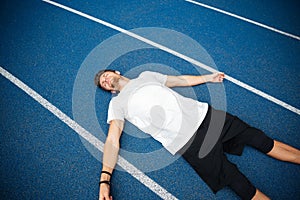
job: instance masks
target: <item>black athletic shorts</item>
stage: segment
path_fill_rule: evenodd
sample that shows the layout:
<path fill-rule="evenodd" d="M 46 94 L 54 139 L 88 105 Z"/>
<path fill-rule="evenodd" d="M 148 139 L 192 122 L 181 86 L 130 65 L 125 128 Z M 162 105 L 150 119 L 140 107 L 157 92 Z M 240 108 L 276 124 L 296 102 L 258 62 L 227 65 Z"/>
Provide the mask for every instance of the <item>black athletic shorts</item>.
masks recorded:
<path fill-rule="evenodd" d="M 202 124 L 198 129 L 190 143 L 184 147 L 185 149 L 182 155 L 212 190 L 215 193 L 224 187 L 229 186 L 243 199 L 251 199 L 255 193 L 255 188 L 239 170 L 236 165 L 230 162 L 227 158 L 224 152 L 237 155 L 241 155 L 245 145 L 249 145 L 267 154 L 273 147 L 274 141 L 263 133 L 261 130 L 251 127 L 240 119 L 223 111 L 216 110 L 211 107 L 210 106 L 208 112 Z M 210 126 L 214 126 L 214 124 L 220 124 L 220 120 L 224 122 L 221 131 L 220 136 L 210 152 L 204 158 L 199 158 L 199 151 L 205 136 Z"/>

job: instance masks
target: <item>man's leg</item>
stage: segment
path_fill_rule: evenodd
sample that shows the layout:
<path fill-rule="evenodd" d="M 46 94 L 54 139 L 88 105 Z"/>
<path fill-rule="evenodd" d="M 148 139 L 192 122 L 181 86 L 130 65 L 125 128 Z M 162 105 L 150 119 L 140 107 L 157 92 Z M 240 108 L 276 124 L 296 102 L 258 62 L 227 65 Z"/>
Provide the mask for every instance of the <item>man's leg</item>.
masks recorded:
<path fill-rule="evenodd" d="M 251 127 L 249 127 L 242 133 L 234 138 L 237 142 L 240 142 L 244 144 L 249 145 L 253 147 L 270 156 L 279 160 L 293 163 L 300 164 L 300 150 L 297 149 L 281 142 L 274 140 L 264 134 L 261 130 Z"/>
<path fill-rule="evenodd" d="M 256 192 L 253 198 L 251 199 L 254 200 L 270 200 L 270 198 L 268 197 L 260 191 L 257 189 L 256 188 Z"/>
<path fill-rule="evenodd" d="M 232 176 L 231 182 L 229 185 L 230 188 L 243 200 L 269 200 L 270 198 L 268 197 L 256 188 L 253 185 L 242 173 L 238 170 L 235 176 L 233 178 Z"/>
<path fill-rule="evenodd" d="M 297 149 L 281 142 L 274 140 L 274 145 L 270 152 L 267 153 L 267 156 L 268 155 L 279 160 L 293 163 L 300 164 L 300 151 Z"/>
<path fill-rule="evenodd" d="M 262 152 L 270 156 L 280 160 L 295 163 L 300 165 L 300 152 L 299 150 L 281 142 L 271 139 L 258 129 L 250 127 L 245 131 L 236 137 L 235 140 L 251 146 L 256 148 Z M 247 182 L 239 178 L 231 183 L 230 187 L 244 199 L 248 199 L 243 197 L 244 188 L 250 188 L 250 187 L 245 186 Z M 266 200 L 270 198 L 268 197 L 256 188 L 254 196 L 251 197 L 251 199 L 256 200 Z M 240 194 L 238 193 L 243 192 Z"/>

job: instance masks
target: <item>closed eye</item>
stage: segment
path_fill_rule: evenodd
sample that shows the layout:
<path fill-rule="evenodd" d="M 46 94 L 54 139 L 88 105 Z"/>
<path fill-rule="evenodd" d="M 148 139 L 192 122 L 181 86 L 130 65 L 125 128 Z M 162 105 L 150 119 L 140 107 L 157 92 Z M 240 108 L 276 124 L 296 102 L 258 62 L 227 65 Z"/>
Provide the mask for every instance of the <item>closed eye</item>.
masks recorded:
<path fill-rule="evenodd" d="M 105 80 L 103 80 L 101 85 L 104 87 L 106 87 L 107 84 L 106 84 Z"/>
<path fill-rule="evenodd" d="M 102 75 L 103 79 L 100 84 L 101 84 L 102 87 L 106 87 L 105 79 L 108 75 L 108 73 L 105 73 Z"/>

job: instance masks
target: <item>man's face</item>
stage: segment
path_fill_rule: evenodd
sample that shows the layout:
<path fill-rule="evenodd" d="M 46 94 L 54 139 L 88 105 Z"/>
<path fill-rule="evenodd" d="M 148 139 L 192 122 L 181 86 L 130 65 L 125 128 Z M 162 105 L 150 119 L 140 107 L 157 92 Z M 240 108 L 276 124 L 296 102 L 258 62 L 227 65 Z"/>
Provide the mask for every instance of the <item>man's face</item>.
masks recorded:
<path fill-rule="evenodd" d="M 105 72 L 100 76 L 100 80 L 99 81 L 102 88 L 109 91 L 114 91 L 118 89 L 119 84 L 119 80 L 121 76 L 118 74 L 114 72 L 108 71 L 109 72 Z"/>

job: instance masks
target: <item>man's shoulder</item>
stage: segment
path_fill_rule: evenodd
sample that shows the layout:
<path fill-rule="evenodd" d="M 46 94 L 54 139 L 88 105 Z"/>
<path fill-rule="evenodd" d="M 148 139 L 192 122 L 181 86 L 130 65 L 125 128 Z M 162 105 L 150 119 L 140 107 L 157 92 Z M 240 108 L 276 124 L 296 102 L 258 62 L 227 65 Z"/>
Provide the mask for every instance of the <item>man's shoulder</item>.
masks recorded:
<path fill-rule="evenodd" d="M 154 74 L 156 72 L 150 71 L 144 71 L 140 73 L 139 77 L 141 77 Z"/>
<path fill-rule="evenodd" d="M 118 98 L 119 100 L 118 96 L 120 95 L 116 95 L 112 97 L 109 102 L 110 106 L 112 104 L 116 104 L 114 103 L 118 102 Z"/>
<path fill-rule="evenodd" d="M 165 75 L 159 72 L 151 71 L 142 71 L 144 72 L 140 73 L 139 78 L 143 78 L 148 77 L 153 78 L 157 78 L 165 76 Z"/>

